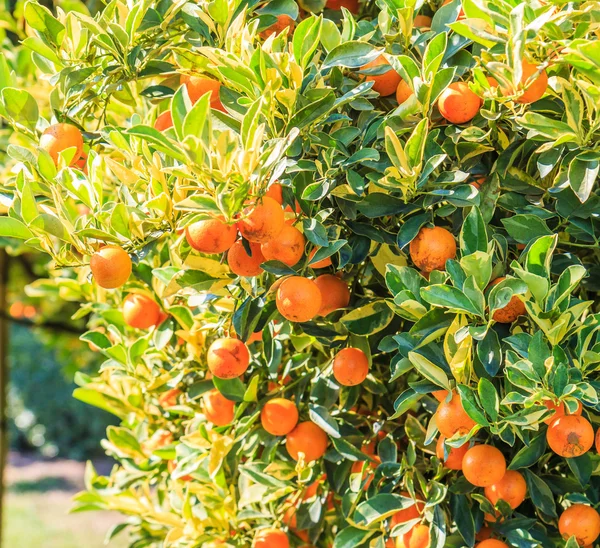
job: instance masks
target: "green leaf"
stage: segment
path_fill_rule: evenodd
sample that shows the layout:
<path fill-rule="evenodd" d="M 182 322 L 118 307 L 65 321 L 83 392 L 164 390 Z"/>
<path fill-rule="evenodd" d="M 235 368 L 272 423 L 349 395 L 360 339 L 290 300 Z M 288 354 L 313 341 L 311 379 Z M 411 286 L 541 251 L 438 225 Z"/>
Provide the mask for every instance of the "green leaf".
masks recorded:
<path fill-rule="evenodd" d="M 479 398 L 484 409 L 493 422 L 497 421 L 499 413 L 499 396 L 493 384 L 487 378 L 480 378 L 478 385 L 478 390 Z"/>
<path fill-rule="evenodd" d="M 0 216 L 0 236 L 9 238 L 28 239 L 33 237 L 34 235 L 24 223 L 14 218 L 5 216 Z"/>
<path fill-rule="evenodd" d="M 542 236 L 552 235 L 552 232 L 541 218 L 531 214 L 518 214 L 506 219 L 501 220 L 509 235 L 515 240 L 520 243 L 526 244 L 533 240 Z"/>
<path fill-rule="evenodd" d="M 424 377 L 440 387 L 450 390 L 450 386 L 448 378 L 445 372 L 439 367 L 434 364 L 424 356 L 415 352 L 408 352 L 408 358 L 418 372 Z"/>
<path fill-rule="evenodd" d="M 485 223 L 478 207 L 473 207 L 466 217 L 461 230 L 459 239 L 462 256 L 468 255 L 477 252 L 475 251 L 487 252 L 488 246 L 488 237 Z"/>
<path fill-rule="evenodd" d="M 378 58 L 382 51 L 377 49 L 374 46 L 366 42 L 353 41 L 349 41 L 341 44 L 333 49 L 326 57 L 322 66 L 322 70 L 326 70 L 337 66 L 357 69 Z"/>
<path fill-rule="evenodd" d="M 480 313 L 468 297 L 461 291 L 449 285 L 439 285 L 431 285 L 421 289 L 421 297 L 427 302 L 435 306 L 446 308 L 452 311 L 465 312 L 479 317 Z"/>
<path fill-rule="evenodd" d="M 394 313 L 387 304 L 385 300 L 379 300 L 356 309 L 344 315 L 340 320 L 343 325 L 352 333 L 359 335 L 370 335 L 382 330 L 390 323 L 394 315 Z"/>
<path fill-rule="evenodd" d="M 549 487 L 543 480 L 528 469 L 523 470 L 527 484 L 528 493 L 534 505 L 545 514 L 551 517 L 555 518 L 557 517 L 554 497 Z"/>
<path fill-rule="evenodd" d="M 376 533 L 374 532 L 376 531 L 359 529 L 354 527 L 346 527 L 339 532 L 334 539 L 333 548 L 355 548 L 360 546 Z"/>
<path fill-rule="evenodd" d="M 229 379 L 221 379 L 217 377 L 213 377 L 213 382 L 215 386 L 224 397 L 232 401 L 237 402 L 244 401 L 244 397 L 246 390 L 244 383 L 239 378 Z"/>
<path fill-rule="evenodd" d="M 321 405 L 311 403 L 309 407 L 309 414 L 310 420 L 316 424 L 332 438 L 340 438 L 341 436 L 338 425 L 334 418 L 332 418 L 327 409 Z"/>
<path fill-rule="evenodd" d="M 411 505 L 413 500 L 407 500 L 407 498 L 400 495 L 388 493 L 382 493 L 375 496 L 357 506 L 353 518 L 354 522 L 361 526 L 369 526 L 377 522 L 381 521 L 390 517 L 398 511 Z"/>
<path fill-rule="evenodd" d="M 39 116 L 39 111 L 37 103 L 31 94 L 24 90 L 6 87 L 1 92 L 2 100 L 5 110 L 7 116 L 16 123 L 28 128 L 33 131 L 37 124 Z"/>
<path fill-rule="evenodd" d="M 517 470 L 531 466 L 537 462 L 546 451 L 546 436 L 545 431 L 540 433 L 529 442 L 529 444 L 520 449 L 509 464 L 508 469 L 513 470 Z"/>
<path fill-rule="evenodd" d="M 311 16 L 300 23 L 295 29 L 293 39 L 293 50 L 295 58 L 302 68 L 306 68 L 319 43 L 323 19 L 320 17 Z"/>

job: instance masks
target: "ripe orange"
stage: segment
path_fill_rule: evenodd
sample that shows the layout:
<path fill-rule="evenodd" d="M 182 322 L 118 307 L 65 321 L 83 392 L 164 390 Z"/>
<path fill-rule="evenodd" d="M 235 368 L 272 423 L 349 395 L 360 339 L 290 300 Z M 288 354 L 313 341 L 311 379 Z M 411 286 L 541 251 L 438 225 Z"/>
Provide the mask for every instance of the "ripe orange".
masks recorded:
<path fill-rule="evenodd" d="M 482 526 L 479 530 L 475 536 L 476 541 L 482 541 L 490 539 L 492 535 L 492 530 L 490 527 L 486 526 Z"/>
<path fill-rule="evenodd" d="M 462 467 L 465 478 L 473 485 L 480 487 L 485 487 L 493 485 L 497 483 L 502 479 L 506 472 L 506 462 L 504 457 L 500 450 L 492 446 L 483 444 L 471 447 L 466 453 L 463 458 Z"/>
<path fill-rule="evenodd" d="M 564 539 L 568 540 L 571 536 L 575 536 L 579 546 L 592 545 L 600 535 L 600 515 L 593 507 L 582 504 L 573 504 L 562 513 L 559 519 L 559 531 Z"/>
<path fill-rule="evenodd" d="M 446 446 L 446 451 L 448 455 L 447 459 L 444 460 L 445 446 L 445 438 L 442 434 L 438 439 L 436 446 L 436 454 L 439 459 L 443 461 L 446 468 L 454 470 L 462 470 L 462 460 L 469 448 L 469 444 L 466 443 L 457 448 Z"/>
<path fill-rule="evenodd" d="M 166 408 L 171 407 L 177 404 L 178 397 L 182 394 L 181 390 L 176 388 L 165 391 L 159 398 L 158 402 L 161 407 Z"/>
<path fill-rule="evenodd" d="M 285 225 L 285 219 L 283 210 L 276 200 L 265 195 L 261 202 L 250 208 L 247 208 L 244 212 L 244 217 L 238 223 L 238 227 L 242 235 L 251 242 L 260 243 L 265 243 L 277 237 L 282 231 Z"/>
<path fill-rule="evenodd" d="M 261 410 L 261 423 L 263 428 L 272 435 L 277 436 L 281 436 L 286 435 L 294 429 L 298 422 L 299 415 L 296 405 L 290 400 L 283 398 L 274 398 L 266 403 Z"/>
<path fill-rule="evenodd" d="M 322 474 L 319 478 L 309 485 L 304 491 L 302 498 L 304 501 L 308 500 L 312 498 L 317 494 L 319 486 L 324 482 L 327 478 L 326 474 Z"/>
<path fill-rule="evenodd" d="M 328 438 L 326 433 L 319 427 L 310 420 L 305 422 L 300 422 L 286 437 L 286 447 L 289 454 L 294 460 L 298 460 L 301 452 L 305 455 L 305 461 L 309 462 L 317 460 L 325 454 L 328 443 Z"/>
<path fill-rule="evenodd" d="M 538 72 L 537 66 L 523 58 L 522 63 L 522 76 L 520 82 L 519 89 L 525 89 L 524 93 L 515 101 L 522 104 L 530 104 L 542 98 L 548 87 L 548 77 L 545 70 L 540 73 L 530 84 L 529 86 L 525 88 L 526 84 L 534 74 Z M 514 95 L 515 91 L 511 86 L 506 88 L 501 88 L 502 94 L 506 96 Z"/>
<path fill-rule="evenodd" d="M 185 236 L 188 243 L 193 249 L 202 253 L 212 254 L 221 253 L 228 250 L 235 242 L 237 237 L 237 230 L 235 225 L 227 224 L 222 217 L 198 221 L 185 227 Z"/>
<path fill-rule="evenodd" d="M 79 160 L 83 153 L 83 137 L 81 132 L 78 128 L 71 124 L 63 123 L 58 123 L 50 126 L 44 131 L 40 139 L 40 147 L 49 154 L 56 165 L 58 165 L 59 154 L 69 148 L 75 147 L 76 151 L 71 160 L 69 165 L 73 165 Z"/>
<path fill-rule="evenodd" d="M 499 323 L 512 323 L 520 316 L 526 314 L 526 307 L 522 300 L 514 294 L 506 306 L 494 312 L 493 317 L 494 320 Z M 488 287 L 492 287 L 505 279 L 505 277 L 499 277 L 491 282 Z"/>
<path fill-rule="evenodd" d="M 527 486 L 523 475 L 517 471 L 512 470 L 508 470 L 500 481 L 492 485 L 485 487 L 484 492 L 488 500 L 494 505 L 501 499 L 508 503 L 512 509 L 516 509 L 525 499 L 527 492 Z"/>
<path fill-rule="evenodd" d="M 578 402 L 578 407 L 575 413 L 568 413 L 568 411 L 565 403 L 559 401 L 556 403 L 550 399 L 544 399 L 541 404 L 548 408 L 550 410 L 555 412 L 551 416 L 544 420 L 544 424 L 550 425 L 555 419 L 567 414 L 580 415 L 582 414 L 583 407 L 581 403 L 582 402 Z"/>
<path fill-rule="evenodd" d="M 339 10 L 343 7 L 347 9 L 352 13 L 355 14 L 359 12 L 359 0 L 327 0 L 326 4 L 326 8 L 333 10 Z"/>
<path fill-rule="evenodd" d="M 99 286 L 108 289 L 112 289 L 120 287 L 127 281 L 132 271 L 132 263 L 128 254 L 120 247 L 112 245 L 107 245 L 95 252 L 92 256 L 90 262 L 91 271 L 96 282 Z"/>
<path fill-rule="evenodd" d="M 398 74 L 390 65 L 384 55 L 380 55 L 379 57 L 361 67 L 361 70 L 367 69 L 384 65 L 388 65 L 389 69 L 386 73 L 367 75 L 365 80 L 374 82 L 372 89 L 377 92 L 382 96 L 388 96 L 395 93 L 402 78 Z"/>
<path fill-rule="evenodd" d="M 424 509 L 425 505 L 423 501 L 417 500 L 414 504 L 396 512 L 391 518 L 390 525 L 390 530 L 397 525 L 419 518 Z M 401 495 L 409 499 L 412 496 L 407 492 L 402 492 Z"/>
<path fill-rule="evenodd" d="M 333 275 L 325 274 L 315 278 L 315 283 L 319 289 L 321 294 L 321 306 L 318 313 L 322 316 L 326 316 L 334 311 L 348 306 L 350 299 L 350 292 L 347 283 Z"/>
<path fill-rule="evenodd" d="M 122 308 L 124 320 L 127 325 L 139 329 L 147 329 L 158 324 L 161 317 L 161 307 L 151 298 L 143 294 L 131 293 L 124 299 Z"/>
<path fill-rule="evenodd" d="M 216 426 L 224 426 L 229 424 L 233 421 L 234 415 L 234 402 L 226 398 L 215 388 L 207 392 L 203 396 L 203 405 L 204 413 L 207 419 Z"/>
<path fill-rule="evenodd" d="M 261 274 L 264 270 L 259 266 L 265 261 L 260 244 L 249 242 L 252 255 L 248 255 L 242 241 L 238 239 L 231 247 L 228 251 L 227 260 L 230 268 L 232 272 L 239 276 L 253 277 Z"/>
<path fill-rule="evenodd" d="M 397 87 L 396 92 L 396 97 L 398 104 L 402 104 L 407 100 L 413 95 L 413 91 L 409 85 L 402 79 L 401 79 Z"/>
<path fill-rule="evenodd" d="M 337 353 L 333 361 L 333 373 L 335 378 L 338 383 L 344 386 L 354 386 L 363 382 L 367 376 L 369 371 L 369 364 L 368 359 L 364 352 L 357 348 L 345 348 Z"/>
<path fill-rule="evenodd" d="M 177 468 L 177 464 L 175 460 L 169 460 L 167 463 L 167 467 L 169 474 L 172 474 L 175 470 Z M 181 481 L 185 482 L 192 481 L 192 478 L 193 479 L 191 475 L 185 475 L 178 478 Z M 205 548 L 208 544 L 204 544 L 203 548 Z"/>
<path fill-rule="evenodd" d="M 277 17 L 277 22 L 273 24 L 266 29 L 260 32 L 259 36 L 265 40 L 273 34 L 279 34 L 289 27 L 289 33 L 292 33 L 295 25 L 295 21 L 287 14 L 278 14 Z"/>
<path fill-rule="evenodd" d="M 294 322 L 305 322 L 310 320 L 318 314 L 321 307 L 321 291 L 314 281 L 298 276 L 293 276 L 284 280 L 279 286 L 276 297 L 276 303 L 278 311 L 287 319 Z"/>
<path fill-rule="evenodd" d="M 267 242 L 262 244 L 261 249 L 266 260 L 277 260 L 291 267 L 298 263 L 304 253 L 305 241 L 304 235 L 295 227 L 286 224 L 277 237 Z"/>
<path fill-rule="evenodd" d="M 252 546 L 252 548 L 289 548 L 290 544 L 286 533 L 278 529 L 271 528 L 261 530 L 256 533 Z"/>
<path fill-rule="evenodd" d="M 241 376 L 248 368 L 250 359 L 250 355 L 247 346 L 241 341 L 234 338 L 222 338 L 214 341 L 209 347 L 206 360 L 211 373 L 216 377 L 223 379 L 231 379 Z"/>
<path fill-rule="evenodd" d="M 493 539 L 487 539 L 477 544 L 475 548 L 510 548 L 507 544 L 499 540 Z"/>
<path fill-rule="evenodd" d="M 463 124 L 473 119 L 480 110 L 482 103 L 481 99 L 473 92 L 469 88 L 467 82 L 456 82 L 449 85 L 441 94 L 438 101 L 438 108 L 442 116 L 451 123 L 456 124 Z"/>
<path fill-rule="evenodd" d="M 448 395 L 448 390 L 444 389 L 439 389 L 441 390 L 436 390 L 431 393 L 432 396 L 439 402 L 441 402 L 445 400 Z"/>
<path fill-rule="evenodd" d="M 88 171 L 87 164 L 88 155 L 84 150 L 78 160 L 74 162 L 73 166 L 80 170 L 82 170 L 84 174 L 88 175 Z M 82 215 L 86 215 L 90 213 L 90 208 L 82 204 L 78 204 L 77 207 L 78 211 L 83 211 Z"/>
<path fill-rule="evenodd" d="M 579 456 L 587 452 L 592 446 L 594 442 L 594 431 L 592 426 L 588 420 L 581 416 L 575 415 L 567 415 L 554 419 L 547 430 L 547 441 L 552 450 L 559 455 L 567 458 L 571 458 Z"/>
<path fill-rule="evenodd" d="M 424 15 L 418 15 L 414 17 L 413 26 L 416 28 L 429 28 L 431 27 L 432 19 L 431 17 Z"/>
<path fill-rule="evenodd" d="M 221 83 L 218 81 L 208 78 L 185 75 L 181 75 L 180 79 L 180 83 L 186 86 L 190 100 L 194 104 L 205 94 L 211 92 L 210 103 L 211 108 L 225 112 L 225 109 L 222 104 L 219 94 Z"/>
<path fill-rule="evenodd" d="M 374 471 L 381 462 L 381 459 L 377 456 L 372 456 L 367 466 L 362 473 L 361 482 L 365 482 L 363 489 L 368 489 L 374 477 Z M 364 461 L 355 461 L 351 468 L 351 473 L 356 474 L 360 473 L 363 469 L 363 465 Z"/>
<path fill-rule="evenodd" d="M 424 524 L 417 524 L 407 532 L 399 536 L 396 544 L 397 548 L 430 548 L 430 535 L 428 526 Z"/>
<path fill-rule="evenodd" d="M 284 201 L 283 198 L 283 194 L 282 185 L 279 183 L 273 183 L 268 188 L 264 195 L 273 199 L 279 204 L 283 206 Z M 295 206 L 295 213 L 301 213 L 301 208 L 297 200 Z M 294 212 L 290 206 L 286 206 L 285 209 L 286 212 Z"/>
<path fill-rule="evenodd" d="M 470 418 L 463 408 L 461 399 L 459 394 L 453 391 L 450 402 L 442 401 L 439 404 L 436 413 L 436 422 L 438 429 L 443 436 L 449 438 L 458 433 L 462 435 L 467 434 L 477 424 L 474 420 Z"/>
<path fill-rule="evenodd" d="M 410 257 L 419 270 L 426 272 L 430 272 L 434 270 L 444 270 L 446 261 L 456 257 L 456 243 L 453 235 L 447 230 L 441 227 L 422 227 L 417 235 L 411 242 L 409 248 Z"/>
<path fill-rule="evenodd" d="M 161 132 L 173 127 L 173 122 L 171 112 L 172 111 L 168 110 L 159 115 L 156 119 L 154 123 L 154 128 Z"/>

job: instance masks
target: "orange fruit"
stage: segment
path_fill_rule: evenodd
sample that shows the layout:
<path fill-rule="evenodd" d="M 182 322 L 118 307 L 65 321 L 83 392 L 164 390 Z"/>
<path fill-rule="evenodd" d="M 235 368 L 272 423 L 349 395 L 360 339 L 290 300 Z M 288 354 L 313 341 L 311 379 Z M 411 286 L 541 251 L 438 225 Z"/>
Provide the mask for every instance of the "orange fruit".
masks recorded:
<path fill-rule="evenodd" d="M 131 327 L 139 329 L 147 329 L 158 324 L 161 316 L 161 308 L 152 298 L 141 294 L 134 293 L 127 295 L 123 302 L 122 310 L 125 323 Z"/>
<path fill-rule="evenodd" d="M 398 104 L 402 104 L 412 96 L 414 92 L 408 84 L 402 79 L 401 79 L 396 89 L 396 97 Z"/>
<path fill-rule="evenodd" d="M 419 518 L 420 518 L 425 506 L 423 501 L 417 499 L 414 504 L 396 512 L 391 518 L 390 525 L 390 530 L 397 525 Z M 407 492 L 401 492 L 401 495 L 407 498 L 411 498 L 411 495 Z"/>
<path fill-rule="evenodd" d="M 173 122 L 171 112 L 172 111 L 168 110 L 159 115 L 156 119 L 154 123 L 154 128 L 161 132 L 173 127 Z"/>
<path fill-rule="evenodd" d="M 286 437 L 286 447 L 289 454 L 294 460 L 298 460 L 301 452 L 305 455 L 305 461 L 309 462 L 317 460 L 325 454 L 328 443 L 328 438 L 326 433 L 319 427 L 311 421 L 305 421 L 298 424 Z"/>
<path fill-rule="evenodd" d="M 432 396 L 439 402 L 441 402 L 445 400 L 448 395 L 448 390 L 444 389 L 439 389 L 441 390 L 436 390 L 431 393 Z"/>
<path fill-rule="evenodd" d="M 82 170 L 86 174 L 88 174 L 87 163 L 88 155 L 84 150 L 78 160 L 74 162 L 73 167 Z M 77 204 L 77 208 L 80 214 L 86 215 L 90 213 L 90 208 L 82 204 Z"/>
<path fill-rule="evenodd" d="M 283 398 L 275 398 L 266 402 L 261 411 L 261 423 L 263 428 L 272 435 L 277 436 L 281 436 L 286 435 L 294 429 L 298 422 L 299 416 L 295 403 L 290 400 Z"/>
<path fill-rule="evenodd" d="M 206 360 L 209 368 L 211 372 L 215 377 L 223 379 L 231 379 L 241 376 L 248 368 L 250 359 L 250 355 L 247 346 L 241 341 L 234 338 L 222 338 L 214 341 L 209 347 Z"/>
<path fill-rule="evenodd" d="M 368 489 L 374 477 L 374 471 L 381 462 L 381 459 L 377 456 L 373 456 L 369 461 L 367 466 L 362 473 L 361 482 L 366 482 L 362 489 Z M 363 469 L 363 465 L 364 461 L 355 461 L 351 468 L 351 473 L 356 474 L 360 473 Z"/>
<path fill-rule="evenodd" d="M 315 278 L 315 283 L 319 289 L 321 294 L 321 306 L 318 313 L 322 316 L 326 316 L 334 311 L 348 306 L 350 299 L 350 292 L 347 283 L 333 275 L 325 274 Z"/>
<path fill-rule="evenodd" d="M 515 101 L 522 104 L 530 104 L 542 98 L 546 91 L 548 86 L 548 77 L 546 71 L 542 71 L 526 88 L 526 85 L 532 76 L 538 72 L 537 66 L 523 58 L 522 63 L 522 76 L 520 81 L 519 88 L 525 90 L 521 96 Z M 512 87 L 501 88 L 502 94 L 506 96 L 514 95 L 515 91 Z"/>
<path fill-rule="evenodd" d="M 579 546 L 592 545 L 600 535 L 600 515 L 593 507 L 583 504 L 573 504 L 562 513 L 559 519 L 559 531 L 564 539 L 568 540 L 571 536 L 575 536 Z"/>
<path fill-rule="evenodd" d="M 95 281 L 101 287 L 108 289 L 112 289 L 120 287 L 126 283 L 132 271 L 132 263 L 128 253 L 120 247 L 112 245 L 107 245 L 95 252 L 92 256 L 90 262 L 91 271 Z"/>
<path fill-rule="evenodd" d="M 473 119 L 479 111 L 482 104 L 481 100 L 474 92 L 470 90 L 466 82 L 456 82 L 449 85 L 441 94 L 438 101 L 438 108 L 442 116 L 451 123 L 456 124 L 463 124 Z"/>
<path fill-rule="evenodd" d="M 495 506 L 499 500 L 505 501 L 512 509 L 516 509 L 525 499 L 527 492 L 527 486 L 523 475 L 517 471 L 511 470 L 507 470 L 505 474 L 501 480 L 495 484 L 485 487 L 484 492 L 488 500 Z"/>
<path fill-rule="evenodd" d="M 293 276 L 285 279 L 278 287 L 276 297 L 276 303 L 278 311 L 287 319 L 294 322 L 305 322 L 310 320 L 318 314 L 321 307 L 321 291 L 315 282 L 307 278 L 297 276 Z"/>
<path fill-rule="evenodd" d="M 486 539 L 476 545 L 476 548 L 510 548 L 507 544 L 499 540 L 493 539 Z"/>
<path fill-rule="evenodd" d="M 304 235 L 295 227 L 286 224 L 277 237 L 267 242 L 262 244 L 261 249 L 266 260 L 277 260 L 291 267 L 298 263 L 304 253 L 305 241 Z"/>
<path fill-rule="evenodd" d="M 380 55 L 379 57 L 361 67 L 361 70 L 367 69 L 384 65 L 388 65 L 389 69 L 386 73 L 367 75 L 365 80 L 374 82 L 372 89 L 377 92 L 382 96 L 388 96 L 395 93 L 402 78 L 398 74 L 390 65 L 384 55 Z"/>
<path fill-rule="evenodd" d="M 319 486 L 324 482 L 327 478 L 326 474 L 322 474 L 319 478 L 309 485 L 305 490 L 301 499 L 305 501 L 313 498 L 317 494 Z"/>
<path fill-rule="evenodd" d="M 332 265 L 331 257 L 327 257 L 313 263 L 310 262 L 319 249 L 315 247 L 309 254 L 309 266 L 314 269 L 318 269 L 325 268 Z"/>
<path fill-rule="evenodd" d="M 483 444 L 471 447 L 463 457 L 462 468 L 465 478 L 473 485 L 480 487 L 487 487 L 498 483 L 504 476 L 506 472 L 506 462 L 504 457 L 500 450 L 492 446 Z"/>
<path fill-rule="evenodd" d="M 259 36 L 265 40 L 273 34 L 279 34 L 289 27 L 290 34 L 293 30 L 295 25 L 295 21 L 289 15 L 285 14 L 278 14 L 277 17 L 277 22 L 273 24 L 266 29 L 260 32 Z"/>
<path fill-rule="evenodd" d="M 289 548 L 290 544 L 287 534 L 278 529 L 271 528 L 261 530 L 256 533 L 252 546 L 252 548 Z"/>
<path fill-rule="evenodd" d="M 424 15 L 418 15 L 414 17 L 413 26 L 416 28 L 429 28 L 431 27 L 432 19 L 431 17 Z"/>
<path fill-rule="evenodd" d="M 210 108 L 225 112 L 225 110 L 220 99 L 219 93 L 221 85 L 221 82 L 208 78 L 185 75 L 181 75 L 180 79 L 180 83 L 186 86 L 190 100 L 194 104 L 204 95 L 210 92 Z"/>
<path fill-rule="evenodd" d="M 555 419 L 568 414 L 578 415 L 582 414 L 583 407 L 581 403 L 582 402 L 578 402 L 578 407 L 575 413 L 569 413 L 565 403 L 559 401 L 556 403 L 550 399 L 545 399 L 540 403 L 548 409 L 555 412 L 552 415 L 544 420 L 544 424 L 550 425 Z"/>
<path fill-rule="evenodd" d="M 181 390 L 176 388 L 165 391 L 159 398 L 158 402 L 161 407 L 166 408 L 171 407 L 176 405 L 178 397 L 182 394 Z"/>
<path fill-rule="evenodd" d="M 457 448 L 448 446 L 446 446 L 446 451 L 448 455 L 447 459 L 444 459 L 445 449 L 445 438 L 442 434 L 437 440 L 436 449 L 436 454 L 439 459 L 443 461 L 445 467 L 454 470 L 462 470 L 462 460 L 469 448 L 469 444 L 466 443 Z"/>
<path fill-rule="evenodd" d="M 271 198 L 277 202 L 278 204 L 283 205 L 283 196 L 282 185 L 279 183 L 274 183 L 269 186 L 264 195 Z"/>
<path fill-rule="evenodd" d="M 417 524 L 407 532 L 399 536 L 396 544 L 397 548 L 430 548 L 430 540 L 429 527 L 424 524 Z"/>
<path fill-rule="evenodd" d="M 231 423 L 234 418 L 234 402 L 226 398 L 215 388 L 207 392 L 203 396 L 203 408 L 206 419 L 216 426 L 225 426 Z"/>
<path fill-rule="evenodd" d="M 326 8 L 333 10 L 339 10 L 343 7 L 347 9 L 352 13 L 355 14 L 359 12 L 359 0 L 327 0 L 326 4 Z"/>
<path fill-rule="evenodd" d="M 283 210 L 277 201 L 265 195 L 261 202 L 250 208 L 245 208 L 244 213 L 245 217 L 238 222 L 238 227 L 242 235 L 251 242 L 260 243 L 265 243 L 277 237 L 282 231 L 285 225 L 285 219 Z"/>
<path fill-rule="evenodd" d="M 430 272 L 434 270 L 444 270 L 446 261 L 456 257 L 456 243 L 453 235 L 447 230 L 441 227 L 422 227 L 416 237 L 410 242 L 409 251 L 412 260 L 419 270 L 426 272 Z"/>
<path fill-rule="evenodd" d="M 369 364 L 368 359 L 364 352 L 357 348 L 345 348 L 337 353 L 333 361 L 333 373 L 335 378 L 338 383 L 344 386 L 354 386 L 363 382 L 367 376 L 369 371 Z"/>
<path fill-rule="evenodd" d="M 83 137 L 81 132 L 75 125 L 64 123 L 58 123 L 49 126 L 43 133 L 40 139 L 40 147 L 48 153 L 56 165 L 58 165 L 59 154 L 69 148 L 75 147 L 76 151 L 71 160 L 69 165 L 73 165 L 79 160 L 83 153 Z"/>
<path fill-rule="evenodd" d="M 232 272 L 239 276 L 253 277 L 261 274 L 264 270 L 259 266 L 265 261 L 260 244 L 249 242 L 249 246 L 252 254 L 248 255 L 242 241 L 238 239 L 231 247 L 228 251 L 227 258 L 228 264 Z"/>
<path fill-rule="evenodd" d="M 559 455 L 563 457 L 570 458 L 576 457 L 584 454 L 591 448 L 594 442 L 594 431 L 592 426 L 588 420 L 581 416 L 575 415 L 564 415 L 553 420 L 547 430 L 547 441 L 552 450 Z"/>
<path fill-rule="evenodd" d="M 185 236 L 188 243 L 193 249 L 202 253 L 212 254 L 221 253 L 228 250 L 235 242 L 237 237 L 237 230 L 235 225 L 227 224 L 222 217 L 198 221 L 185 227 Z"/>
<path fill-rule="evenodd" d="M 477 424 L 474 420 L 470 418 L 463 408 L 461 398 L 459 394 L 453 391 L 452 396 L 449 402 L 444 400 L 439 403 L 436 413 L 436 422 L 438 429 L 443 436 L 449 438 L 458 433 L 462 435 L 467 434 Z"/>
<path fill-rule="evenodd" d="M 520 316 L 526 314 L 526 307 L 522 300 L 517 296 L 513 294 L 508 304 L 504 307 L 495 311 L 493 315 L 494 320 L 499 323 L 512 323 Z M 505 279 L 505 277 L 499 277 L 491 282 L 488 287 L 491 287 L 499 283 Z"/>
<path fill-rule="evenodd" d="M 490 539 L 492 535 L 492 530 L 490 527 L 486 526 L 482 526 L 479 530 L 475 536 L 476 541 L 482 541 Z"/>

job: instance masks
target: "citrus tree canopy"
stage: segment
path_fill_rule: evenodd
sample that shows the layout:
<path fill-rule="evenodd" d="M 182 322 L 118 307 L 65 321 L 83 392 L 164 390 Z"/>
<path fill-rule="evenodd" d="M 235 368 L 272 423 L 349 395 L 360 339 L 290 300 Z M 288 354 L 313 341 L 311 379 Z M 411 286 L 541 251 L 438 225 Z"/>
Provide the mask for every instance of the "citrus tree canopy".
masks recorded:
<path fill-rule="evenodd" d="M 119 416 L 121 425 L 109 427 L 102 448 L 118 462 L 109 477 L 98 476 L 91 464 L 74 510 L 112 509 L 126 515 L 111 536 L 125 529 L 132 547 L 401 548 L 532 548 L 592 546 L 600 535 L 600 462 L 594 445 L 599 413 L 600 321 L 600 198 L 596 182 L 600 166 L 600 1 L 434 0 L 246 0 L 112 0 L 96 14 L 77 1 L 59 2 L 53 12 L 32 0 L 21 7 L 26 26 L 19 52 L 36 66 L 37 84 L 21 77 L 10 54 L 0 58 L 0 115 L 14 130 L 8 152 L 14 167 L 2 183 L 7 215 L 0 217 L 0 236 L 48 254 L 53 273 L 36 291 L 81 303 L 77 317 L 90 320 L 82 339 L 106 358 L 97 377 L 79 375 L 75 397 Z"/>

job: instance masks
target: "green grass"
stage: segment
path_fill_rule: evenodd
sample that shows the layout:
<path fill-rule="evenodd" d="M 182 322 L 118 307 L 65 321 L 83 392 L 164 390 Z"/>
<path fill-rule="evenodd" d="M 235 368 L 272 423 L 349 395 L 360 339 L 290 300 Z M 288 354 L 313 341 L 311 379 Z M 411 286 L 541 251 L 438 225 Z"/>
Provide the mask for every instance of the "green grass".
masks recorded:
<path fill-rule="evenodd" d="M 104 535 L 111 525 L 119 522 L 119 518 L 111 514 L 95 512 L 72 514 L 67 514 L 69 508 L 71 495 L 60 491 L 39 492 L 14 492 L 17 490 L 7 493 L 4 503 L 5 520 L 2 546 L 10 547 L 45 548 L 103 548 Z M 126 532 L 122 532 L 123 537 L 118 537 L 108 545 L 115 548 L 127 547 Z"/>

